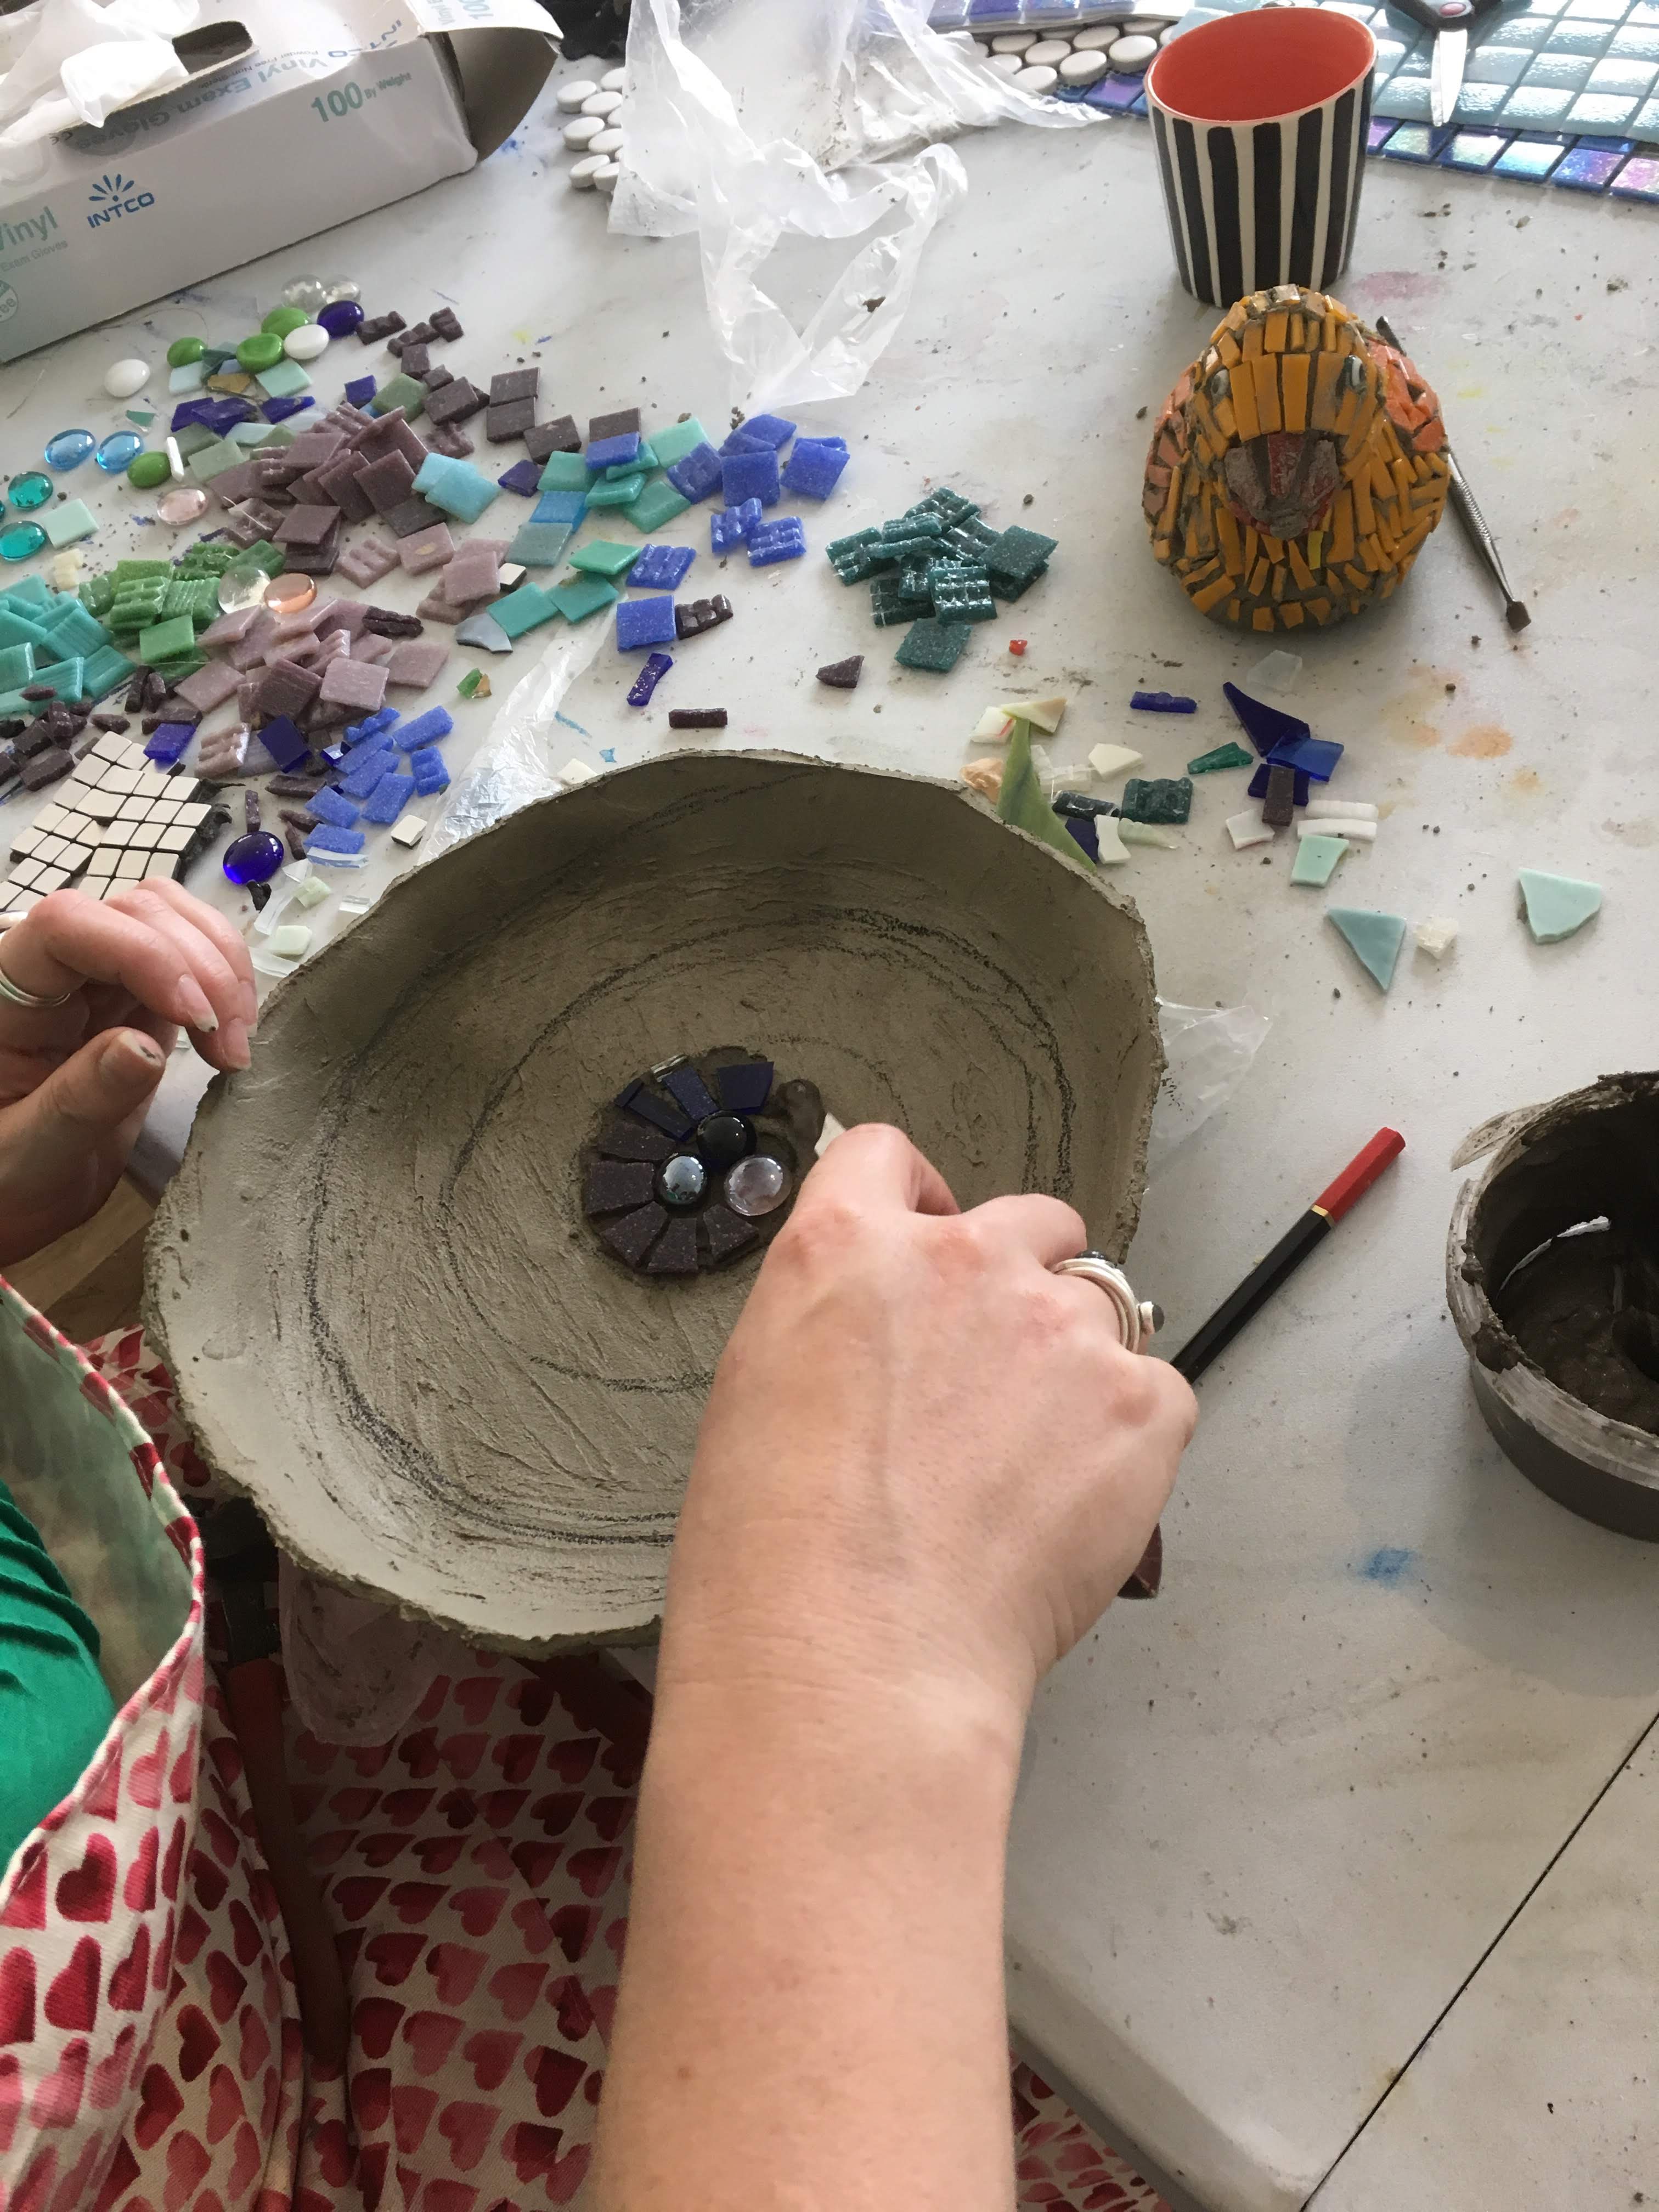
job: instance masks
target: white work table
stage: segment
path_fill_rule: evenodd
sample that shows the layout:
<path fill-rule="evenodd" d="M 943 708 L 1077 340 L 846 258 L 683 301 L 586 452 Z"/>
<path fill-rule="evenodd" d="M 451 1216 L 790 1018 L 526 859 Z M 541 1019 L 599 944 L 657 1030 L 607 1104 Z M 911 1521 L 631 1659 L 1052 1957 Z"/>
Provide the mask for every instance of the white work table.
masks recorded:
<path fill-rule="evenodd" d="M 1195 1005 L 1255 999 L 1274 1025 L 1238 1092 L 1153 1182 L 1129 1265 L 1177 1344 L 1382 1121 L 1405 1133 L 1406 1156 L 1201 1383 L 1204 1419 L 1166 1519 L 1166 1583 L 1156 1604 L 1118 1607 L 1041 1692 L 1014 1821 L 1007 1914 L 1011 2012 L 1026 2044 L 1199 2204 L 1231 2212 L 1387 2212 L 1621 2204 L 1656 2182 L 1645 2126 L 1653 1949 L 1642 1877 L 1659 1834 L 1650 1770 L 1620 1779 L 1506 1936 L 1503 1931 L 1659 1710 L 1659 1552 L 1584 1524 L 1535 1492 L 1497 1452 L 1477 1417 L 1441 1284 L 1454 1146 L 1486 1115 L 1654 1058 L 1659 982 L 1652 956 L 1659 781 L 1651 747 L 1656 228 L 1645 211 L 1372 162 L 1346 301 L 1388 313 L 1441 394 L 1450 433 L 1535 618 L 1519 641 L 1449 519 L 1385 610 L 1294 643 L 1308 664 L 1289 705 L 1349 748 L 1336 788 L 1384 808 L 1376 846 L 1346 860 L 1328 894 L 1291 887 L 1289 845 L 1235 854 L 1221 824 L 1243 803 L 1241 775 L 1202 778 L 1179 852 L 1138 850 L 1119 879 L 1146 918 L 1164 998 Z M 1133 741 L 1160 775 L 1235 733 L 1218 691 L 1266 650 L 1199 617 L 1150 557 L 1138 496 L 1151 416 L 1214 319 L 1176 289 L 1145 127 L 1123 120 L 1077 136 L 1005 130 L 962 143 L 973 192 L 933 237 L 908 320 L 863 392 L 801 418 L 847 436 L 854 457 L 836 499 L 805 508 L 806 562 L 720 573 L 700 508 L 660 534 L 704 548 L 683 592 L 729 592 L 737 620 L 690 644 L 646 714 L 623 703 L 634 668 L 605 643 L 566 701 L 547 758 L 632 761 L 666 743 L 670 705 L 726 706 L 725 742 L 954 774 L 981 706 L 1006 693 L 1070 692 L 1057 763 L 1107 738 Z M 113 425 L 103 368 L 185 331 L 240 337 L 297 270 L 356 274 L 370 313 L 455 303 L 468 335 L 441 356 L 477 380 L 538 352 L 545 411 L 694 410 L 718 435 L 729 394 L 708 329 L 695 243 L 611 239 L 599 204 L 568 191 L 550 98 L 484 168 L 157 309 L 7 370 L 9 471 L 65 424 Z M 842 590 L 821 546 L 944 482 L 1061 541 L 1049 574 L 942 678 L 897 671 L 861 589 Z M 1408 950 L 1384 999 L 1321 916 L 1327 901 L 1458 920 L 1458 947 L 1440 967 Z M 1515 916 L 1517 865 L 1589 877 L 1606 887 L 1604 913 L 1569 943 L 1534 947 Z M 507 662 L 461 652 L 431 696 L 476 661 L 495 685 L 490 706 L 458 708 L 455 773 L 538 647 L 537 633 Z M 1132 716 L 1127 696 L 1143 681 L 1195 694 L 1195 718 Z M 319 365 L 319 397 L 386 356 L 348 342 Z M 853 651 L 868 657 L 855 694 L 818 687 L 815 667 Z M 161 537 L 123 526 L 88 545 L 93 560 Z M 389 579 L 372 596 L 411 605 L 419 589 Z"/>

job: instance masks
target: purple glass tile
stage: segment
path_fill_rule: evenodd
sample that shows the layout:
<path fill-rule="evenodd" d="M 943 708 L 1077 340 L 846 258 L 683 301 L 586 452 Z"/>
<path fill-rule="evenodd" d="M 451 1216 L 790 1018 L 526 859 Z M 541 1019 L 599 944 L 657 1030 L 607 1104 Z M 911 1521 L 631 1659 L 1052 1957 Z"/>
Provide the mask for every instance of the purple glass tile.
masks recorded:
<path fill-rule="evenodd" d="M 355 407 L 365 407 L 377 388 L 377 380 L 372 375 L 349 380 L 344 386 L 344 398 Z"/>
<path fill-rule="evenodd" d="M 308 742 L 289 714 L 278 714 L 265 722 L 258 732 L 259 738 L 280 770 L 289 773 L 309 750 Z"/>
<path fill-rule="evenodd" d="M 654 652 L 649 654 L 626 696 L 629 705 L 640 708 L 648 703 L 657 686 L 673 665 L 672 658 L 666 654 Z"/>
<path fill-rule="evenodd" d="M 1085 103 L 1097 109 L 1121 112 L 1132 106 L 1140 90 L 1140 78 L 1109 75 L 1097 82 L 1085 94 Z"/>
<path fill-rule="evenodd" d="M 539 470 L 534 463 L 526 459 L 516 462 L 495 480 L 501 487 L 521 496 L 535 497 L 539 490 Z"/>
<path fill-rule="evenodd" d="M 1396 119 L 1374 117 L 1368 126 L 1367 143 L 1367 154 L 1375 155 L 1381 150 L 1397 125 Z"/>
<path fill-rule="evenodd" d="M 1588 192 L 1600 192 L 1608 188 L 1627 158 L 1621 149 L 1601 147 L 1585 141 L 1574 148 L 1552 172 L 1551 183 Z"/>
<path fill-rule="evenodd" d="M 716 1071 L 716 1079 L 723 1104 L 727 1110 L 742 1114 L 756 1114 L 763 1110 L 770 1094 L 774 1079 L 774 1066 L 770 1061 L 759 1060 L 726 1066 Z"/>
<path fill-rule="evenodd" d="M 340 657 L 330 662 L 324 673 L 319 696 L 322 702 L 342 705 L 353 709 L 377 710 L 383 702 L 387 680 L 386 669 Z"/>
<path fill-rule="evenodd" d="M 1638 155 L 1627 161 L 1611 188 L 1613 197 L 1659 200 L 1659 158 Z"/>

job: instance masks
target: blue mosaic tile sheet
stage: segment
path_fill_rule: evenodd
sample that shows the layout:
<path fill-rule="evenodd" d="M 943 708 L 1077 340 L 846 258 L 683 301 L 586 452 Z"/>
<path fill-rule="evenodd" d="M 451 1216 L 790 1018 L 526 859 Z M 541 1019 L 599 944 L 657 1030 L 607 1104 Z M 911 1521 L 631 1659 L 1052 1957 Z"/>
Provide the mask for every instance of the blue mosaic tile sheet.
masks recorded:
<path fill-rule="evenodd" d="M 1659 140 L 1659 0 L 1510 0 L 1499 15 L 1482 19 L 1473 31 L 1463 85 L 1452 122 L 1465 129 Z M 1328 3 L 1370 27 L 1379 49 L 1371 106 L 1374 116 L 1401 121 L 1429 121 L 1432 37 L 1411 19 L 1360 0 L 1328 0 Z M 1257 0 L 1205 0 L 1182 15 L 1182 27 L 1254 6 Z"/>

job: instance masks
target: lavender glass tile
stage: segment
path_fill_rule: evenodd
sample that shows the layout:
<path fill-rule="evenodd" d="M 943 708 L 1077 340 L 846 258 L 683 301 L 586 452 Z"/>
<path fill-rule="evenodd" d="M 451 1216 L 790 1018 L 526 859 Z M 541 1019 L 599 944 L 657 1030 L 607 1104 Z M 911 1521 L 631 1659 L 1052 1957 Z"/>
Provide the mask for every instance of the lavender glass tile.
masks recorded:
<path fill-rule="evenodd" d="M 1659 202 L 1659 158 L 1645 155 L 1638 155 L 1627 161 L 1611 187 L 1612 197 Z"/>
<path fill-rule="evenodd" d="M 360 538 L 349 544 L 337 562 L 337 572 L 361 588 L 367 588 L 399 565 L 397 546 L 383 538 L 372 536 Z"/>
<path fill-rule="evenodd" d="M 440 523 L 424 531 L 404 537 L 400 541 L 398 550 L 400 564 L 408 574 L 417 575 L 447 564 L 455 553 L 454 541 L 447 525 Z"/>
<path fill-rule="evenodd" d="M 354 709 L 375 710 L 383 703 L 387 680 L 386 670 L 347 658 L 332 661 L 324 673 L 319 696 L 323 702 L 343 705 Z"/>
<path fill-rule="evenodd" d="M 1368 126 L 1367 153 L 1375 155 L 1386 145 L 1396 125 L 1394 118 L 1373 118 Z"/>
<path fill-rule="evenodd" d="M 424 690 L 434 682 L 450 657 L 449 646 L 438 640 L 407 640 L 398 641 L 386 666 L 388 684 L 398 687 Z"/>
<path fill-rule="evenodd" d="M 1567 155 L 1552 173 L 1552 184 L 1593 193 L 1607 191 L 1628 157 L 1622 149 L 1597 148 L 1589 143 L 1581 143 Z"/>
<path fill-rule="evenodd" d="M 1133 106 L 1141 88 L 1139 77 L 1125 77 L 1112 74 L 1099 80 L 1085 94 L 1085 103 L 1098 109 L 1117 112 L 1126 111 Z"/>

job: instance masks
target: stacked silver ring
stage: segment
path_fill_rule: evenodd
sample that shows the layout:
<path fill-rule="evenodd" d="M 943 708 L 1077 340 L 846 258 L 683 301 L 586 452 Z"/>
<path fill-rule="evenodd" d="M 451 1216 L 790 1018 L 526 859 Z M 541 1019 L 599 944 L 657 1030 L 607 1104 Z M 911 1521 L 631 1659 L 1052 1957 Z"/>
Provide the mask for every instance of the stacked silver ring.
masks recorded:
<path fill-rule="evenodd" d="M 1094 1283 L 1109 1298 L 1117 1321 L 1121 1341 L 1130 1352 L 1138 1352 L 1148 1346 L 1164 1319 L 1160 1310 L 1154 1303 L 1139 1301 L 1123 1271 L 1097 1251 L 1091 1250 L 1056 1263 L 1051 1271 L 1058 1274 L 1076 1276 Z"/>

